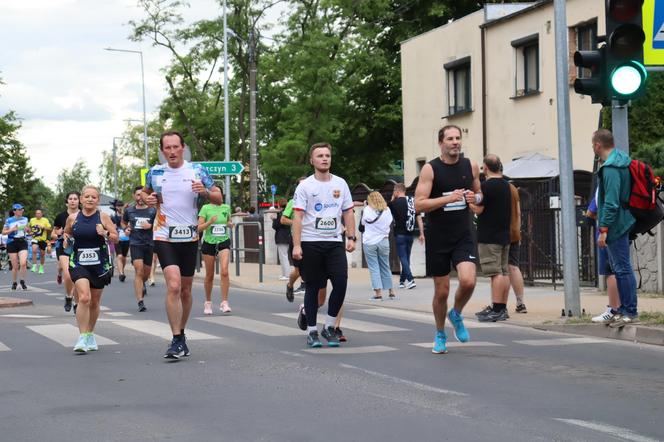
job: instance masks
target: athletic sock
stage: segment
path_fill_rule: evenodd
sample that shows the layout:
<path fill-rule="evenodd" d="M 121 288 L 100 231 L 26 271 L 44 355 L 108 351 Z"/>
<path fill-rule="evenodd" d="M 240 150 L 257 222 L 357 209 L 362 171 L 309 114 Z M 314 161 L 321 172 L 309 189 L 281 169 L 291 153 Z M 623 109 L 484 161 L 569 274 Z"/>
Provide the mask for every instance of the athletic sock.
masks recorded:
<path fill-rule="evenodd" d="M 334 327 L 337 318 L 329 315 L 326 315 L 325 326 L 328 327 Z"/>
<path fill-rule="evenodd" d="M 494 312 L 499 312 L 505 309 L 506 309 L 506 304 L 502 303 L 494 303 L 492 308 Z"/>
<path fill-rule="evenodd" d="M 178 341 L 182 340 L 183 335 L 181 334 L 177 334 L 179 335 L 173 335 L 173 340 L 174 338 L 177 342 Z"/>
<path fill-rule="evenodd" d="M 318 331 L 317 326 L 308 326 L 307 329 L 307 333 L 311 333 L 313 331 Z"/>

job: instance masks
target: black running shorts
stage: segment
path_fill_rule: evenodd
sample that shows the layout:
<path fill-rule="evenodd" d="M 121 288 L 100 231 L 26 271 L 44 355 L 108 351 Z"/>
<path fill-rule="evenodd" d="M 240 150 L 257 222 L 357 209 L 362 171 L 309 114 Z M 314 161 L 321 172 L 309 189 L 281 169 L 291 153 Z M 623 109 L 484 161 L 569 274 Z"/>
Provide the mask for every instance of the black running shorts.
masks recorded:
<path fill-rule="evenodd" d="M 116 254 L 119 255 L 126 257 L 129 253 L 129 246 L 130 242 L 128 241 L 119 241 L 115 246 Z"/>
<path fill-rule="evenodd" d="M 47 242 L 43 240 L 39 240 L 37 241 L 33 240 L 32 243 L 34 245 L 38 245 L 38 248 L 43 251 L 45 251 L 47 247 Z"/>
<path fill-rule="evenodd" d="M 153 259 L 153 247 L 150 245 L 130 245 L 130 249 L 131 261 L 138 260 L 142 260 L 145 266 L 151 266 Z"/>
<path fill-rule="evenodd" d="M 288 254 L 291 259 L 293 266 L 299 269 L 301 268 L 302 260 L 297 260 L 293 258 L 293 245 L 292 240 L 289 244 Z"/>
<path fill-rule="evenodd" d="M 174 265 L 179 266 L 181 276 L 190 277 L 194 275 L 197 257 L 198 245 L 198 241 L 188 242 L 178 242 L 154 241 L 154 251 L 157 255 L 161 268 L 164 269 L 169 266 Z"/>
<path fill-rule="evenodd" d="M 222 242 L 216 244 L 212 244 L 205 242 L 202 243 L 201 250 L 201 254 L 211 256 L 216 256 L 219 252 L 226 249 L 230 249 L 231 245 L 230 238 Z"/>
<path fill-rule="evenodd" d="M 87 279 L 89 282 L 91 288 L 96 289 L 103 289 L 106 285 L 110 284 L 110 277 L 103 280 L 100 278 L 87 268 L 83 266 L 77 266 L 73 267 L 69 267 L 69 271 L 71 279 L 74 283 L 80 279 Z"/>
<path fill-rule="evenodd" d="M 301 276 L 304 281 L 319 281 L 328 279 L 337 276 L 347 278 L 348 272 L 348 267 L 345 248 L 343 242 L 337 241 L 318 241 L 314 242 L 301 242 L 303 256 L 300 266 Z"/>
<path fill-rule="evenodd" d="M 28 245 L 26 241 L 24 240 L 13 240 L 13 241 L 9 243 L 6 247 L 7 253 L 18 253 L 21 251 L 27 251 L 28 249 Z"/>
<path fill-rule="evenodd" d="M 449 238 L 444 236 L 444 233 L 436 232 L 432 229 L 427 229 L 426 240 L 426 272 L 427 276 L 441 277 L 449 275 L 452 266 L 456 267 L 460 262 L 472 262 L 477 264 L 477 248 L 472 236 L 471 232 L 468 232 L 455 241 Z M 431 235 L 437 235 L 435 238 Z"/>

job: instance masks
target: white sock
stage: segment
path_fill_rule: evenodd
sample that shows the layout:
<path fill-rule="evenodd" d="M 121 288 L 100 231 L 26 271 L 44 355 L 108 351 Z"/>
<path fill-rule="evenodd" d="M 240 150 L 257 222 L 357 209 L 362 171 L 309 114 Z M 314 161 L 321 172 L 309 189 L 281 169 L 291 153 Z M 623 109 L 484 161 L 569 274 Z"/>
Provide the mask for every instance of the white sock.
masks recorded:
<path fill-rule="evenodd" d="M 318 331 L 317 326 L 308 326 L 307 328 L 307 332 L 308 334 L 313 331 Z"/>
<path fill-rule="evenodd" d="M 337 318 L 329 315 L 326 315 L 325 326 L 328 327 L 332 327 L 334 328 L 336 321 Z"/>

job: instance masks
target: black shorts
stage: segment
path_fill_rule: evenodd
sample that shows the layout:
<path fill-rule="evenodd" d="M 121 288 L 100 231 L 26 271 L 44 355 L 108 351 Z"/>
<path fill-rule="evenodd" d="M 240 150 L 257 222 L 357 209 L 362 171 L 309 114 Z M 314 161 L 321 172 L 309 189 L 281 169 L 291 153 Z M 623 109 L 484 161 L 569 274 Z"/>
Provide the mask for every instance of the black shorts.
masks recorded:
<path fill-rule="evenodd" d="M 46 250 L 47 246 L 47 242 L 44 240 L 32 240 L 32 245 L 38 245 L 39 249 L 43 251 Z"/>
<path fill-rule="evenodd" d="M 203 255 L 214 256 L 216 257 L 221 250 L 230 249 L 231 245 L 230 238 L 222 242 L 215 244 L 211 244 L 204 241 L 201 246 L 201 252 Z"/>
<path fill-rule="evenodd" d="M 348 267 L 345 248 L 343 242 L 331 241 L 317 241 L 315 242 L 302 242 L 302 252 L 303 256 L 300 268 L 302 279 L 305 281 L 319 281 L 326 280 L 333 277 L 348 277 Z"/>
<path fill-rule="evenodd" d="M 510 245 L 508 257 L 508 265 L 519 267 L 520 257 L 520 242 L 510 243 Z"/>
<path fill-rule="evenodd" d="M 7 248 L 7 253 L 18 253 L 21 251 L 27 251 L 28 249 L 28 245 L 26 241 L 24 240 L 13 240 L 13 241 L 8 244 L 7 243 L 6 250 Z"/>
<path fill-rule="evenodd" d="M 174 265 L 179 267 L 181 276 L 190 277 L 194 275 L 197 257 L 198 241 L 188 242 L 176 242 L 154 241 L 154 251 L 157 255 L 161 268 L 164 269 L 169 266 Z"/>
<path fill-rule="evenodd" d="M 100 278 L 87 268 L 83 266 L 76 266 L 74 267 L 69 267 L 69 273 L 71 278 L 74 283 L 80 279 L 86 279 L 90 282 L 90 287 L 94 289 L 103 289 L 107 285 L 109 285 L 111 280 L 110 275 L 104 278 Z"/>
<path fill-rule="evenodd" d="M 70 254 L 65 252 L 64 247 L 63 249 L 62 244 L 60 241 L 60 246 L 56 245 L 56 256 L 59 261 L 59 258 L 62 256 L 70 257 Z"/>
<path fill-rule="evenodd" d="M 132 264 L 134 260 L 142 260 L 145 266 L 151 266 L 153 259 L 153 246 L 149 245 L 130 245 L 130 250 L 131 260 Z"/>
<path fill-rule="evenodd" d="M 288 254 L 291 259 L 293 266 L 299 269 L 300 269 L 302 264 L 302 260 L 297 260 L 293 258 L 293 245 L 292 240 L 289 244 Z"/>
<path fill-rule="evenodd" d="M 128 241 L 119 241 L 115 246 L 116 254 L 119 255 L 126 257 L 129 253 L 129 248 L 130 242 Z"/>
<path fill-rule="evenodd" d="M 449 275 L 453 265 L 455 269 L 457 265 L 462 262 L 471 262 L 477 264 L 477 248 L 470 231 L 455 241 L 445 236 L 444 232 L 435 232 L 436 237 L 430 237 L 434 233 L 432 229 L 428 229 L 426 239 L 426 272 L 427 276 L 441 277 Z"/>

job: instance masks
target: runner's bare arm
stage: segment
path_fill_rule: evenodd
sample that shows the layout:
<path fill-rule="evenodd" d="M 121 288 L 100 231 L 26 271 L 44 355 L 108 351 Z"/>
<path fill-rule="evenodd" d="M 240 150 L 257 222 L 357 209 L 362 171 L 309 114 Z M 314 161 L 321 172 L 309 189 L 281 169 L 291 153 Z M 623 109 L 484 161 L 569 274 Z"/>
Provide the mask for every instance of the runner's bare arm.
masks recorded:
<path fill-rule="evenodd" d="M 280 219 L 280 222 L 282 225 L 291 226 L 293 225 L 293 221 L 289 218 L 287 217 L 282 215 Z"/>
<path fill-rule="evenodd" d="M 158 201 L 155 193 L 154 190 L 146 185 L 147 186 L 144 186 L 141 192 L 141 197 L 145 204 L 151 207 L 155 207 L 156 206 Z"/>
<path fill-rule="evenodd" d="M 463 189 L 458 189 L 448 196 L 441 196 L 434 198 L 430 198 L 430 194 L 433 186 L 433 170 L 430 164 L 425 164 L 422 169 L 419 178 L 417 187 L 415 193 L 415 210 L 418 212 L 429 212 L 440 208 L 447 204 L 463 199 Z"/>
<path fill-rule="evenodd" d="M 198 217 L 198 231 L 199 233 L 203 231 L 213 224 L 217 219 L 216 215 L 215 215 L 210 218 L 210 220 L 206 222 L 204 217 Z"/>
<path fill-rule="evenodd" d="M 346 232 L 345 232 L 347 239 L 349 236 L 354 238 L 356 233 L 355 228 L 355 219 L 353 207 L 343 212 L 343 216 Z M 356 241 L 349 239 L 346 244 L 346 250 L 349 252 L 354 252 L 355 248 Z"/>
<path fill-rule="evenodd" d="M 292 254 L 293 258 L 298 260 L 302 258 L 301 239 L 302 225 L 302 221 L 304 214 L 301 210 L 295 210 L 294 213 L 292 228 L 293 248 L 293 252 Z"/>
<path fill-rule="evenodd" d="M 473 175 L 473 180 L 472 189 L 468 189 L 464 194 L 466 201 L 470 206 L 471 210 L 475 213 L 481 213 L 484 209 L 477 211 L 477 206 L 480 206 L 483 198 L 481 191 L 481 185 L 479 177 L 480 174 L 478 165 L 475 161 L 471 160 L 471 167 Z"/>

